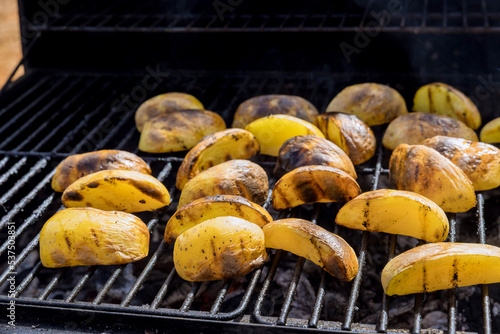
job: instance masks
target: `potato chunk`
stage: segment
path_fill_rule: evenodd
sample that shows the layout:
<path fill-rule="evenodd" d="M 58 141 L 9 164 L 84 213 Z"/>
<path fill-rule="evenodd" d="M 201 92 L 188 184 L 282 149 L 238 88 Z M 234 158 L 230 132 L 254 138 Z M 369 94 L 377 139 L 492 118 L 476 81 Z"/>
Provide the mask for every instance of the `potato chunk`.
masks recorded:
<path fill-rule="evenodd" d="M 480 138 L 482 142 L 489 143 L 500 143 L 500 117 L 495 119 L 494 119 L 486 124 L 484 126 L 481 130 L 480 134 Z"/>

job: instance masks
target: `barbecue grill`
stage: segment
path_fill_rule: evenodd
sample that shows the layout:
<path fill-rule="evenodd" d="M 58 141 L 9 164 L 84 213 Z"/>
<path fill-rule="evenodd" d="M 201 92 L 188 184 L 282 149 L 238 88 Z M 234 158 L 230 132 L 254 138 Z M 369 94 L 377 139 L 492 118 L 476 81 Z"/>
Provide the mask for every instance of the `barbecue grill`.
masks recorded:
<path fill-rule="evenodd" d="M 347 230 L 333 223 L 339 204 L 308 205 L 278 213 L 265 203 L 274 217 L 299 217 L 311 220 L 345 238 L 357 252 L 361 270 L 353 282 L 343 283 L 302 259 L 283 251 L 272 252 L 267 265 L 240 279 L 198 283 L 184 282 L 173 269 L 172 249 L 163 242 L 165 223 L 175 210 L 179 194 L 175 187 L 175 176 L 184 153 L 154 155 L 137 151 L 139 136 L 134 123 L 135 109 L 145 100 L 162 92 L 177 91 L 194 95 L 210 110 L 220 113 L 229 127 L 238 104 L 260 94 L 287 94 L 303 96 L 323 112 L 329 102 L 343 87 L 360 82 L 376 82 L 390 85 L 401 93 L 409 105 L 418 86 L 439 80 L 459 88 L 475 102 L 483 117 L 483 124 L 500 115 L 495 106 L 500 102 L 500 76 L 496 67 L 500 54 L 500 3 L 492 1 L 374 1 L 261 1 L 229 0 L 176 2 L 172 0 L 106 1 L 51 0 L 38 2 L 19 1 L 24 57 L 0 93 L 0 307 L 7 316 L 11 305 L 15 305 L 15 322 L 20 333 L 41 330 L 126 333 L 139 331 L 148 333 L 223 332 L 303 333 L 308 332 L 354 333 L 359 332 L 500 332 L 500 288 L 499 284 L 463 288 L 404 297 L 385 297 L 380 282 L 380 272 L 389 259 L 419 243 L 413 238 Z M 154 175 L 166 185 L 174 202 L 168 208 L 140 215 L 152 233 L 149 257 L 132 264 L 104 267 L 43 268 L 38 255 L 38 237 L 44 222 L 62 207 L 60 195 L 52 191 L 49 183 L 58 163 L 68 155 L 102 149 L 121 149 L 136 153 L 150 163 Z M 477 208 L 466 213 L 451 215 L 449 241 L 486 243 L 500 246 L 500 193 L 498 189 L 477 193 Z M 389 152 L 380 145 L 374 158 L 356 168 L 363 192 L 388 186 Z M 267 170 L 272 185 L 274 160 L 260 156 L 258 162 Z M 26 74 L 12 83 L 11 78 L 22 64 Z M 373 128 L 380 144 L 385 126 Z M 3 316 L 1 330 L 13 330 L 4 322 L 12 320 Z"/>

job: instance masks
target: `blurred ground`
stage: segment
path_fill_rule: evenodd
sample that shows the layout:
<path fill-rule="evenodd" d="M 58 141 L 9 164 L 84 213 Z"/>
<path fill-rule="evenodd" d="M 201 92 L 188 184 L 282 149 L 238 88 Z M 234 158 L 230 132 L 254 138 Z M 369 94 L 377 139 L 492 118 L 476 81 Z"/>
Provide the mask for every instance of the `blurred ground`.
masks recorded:
<path fill-rule="evenodd" d="M 17 5 L 17 0 L 0 0 L 0 87 L 4 85 L 8 77 L 19 61 L 22 56 L 20 37 L 19 21 Z M 20 73 L 15 76 L 19 76 L 22 72 L 20 69 Z"/>

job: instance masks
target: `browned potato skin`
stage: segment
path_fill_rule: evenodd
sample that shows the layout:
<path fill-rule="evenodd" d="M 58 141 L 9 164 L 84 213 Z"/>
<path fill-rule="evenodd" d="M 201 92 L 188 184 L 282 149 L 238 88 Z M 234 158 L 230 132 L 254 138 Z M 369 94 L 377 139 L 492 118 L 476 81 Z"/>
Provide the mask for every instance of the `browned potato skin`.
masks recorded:
<path fill-rule="evenodd" d="M 326 112 L 341 112 L 355 115 L 369 126 L 378 125 L 388 123 L 397 117 L 408 112 L 404 98 L 395 90 L 388 86 L 376 83 L 363 83 L 346 87 L 332 100 L 326 109 Z"/>
<path fill-rule="evenodd" d="M 63 192 L 68 186 L 81 177 L 103 170 L 128 170 L 140 172 L 146 174 L 151 174 L 151 170 L 147 163 L 135 154 L 124 151 L 116 150 L 102 150 L 98 151 L 80 154 L 72 155 L 63 160 L 58 166 L 52 179 L 52 187 L 54 191 Z"/>
<path fill-rule="evenodd" d="M 464 123 L 456 119 L 445 116 L 427 113 L 413 112 L 409 114 L 401 116 L 391 122 L 387 128 L 383 138 L 383 146 L 391 150 L 395 149 L 398 145 L 403 143 L 413 145 L 421 144 L 424 140 L 438 135 L 462 138 L 477 142 L 479 140 L 476 133 Z"/>
<path fill-rule="evenodd" d="M 249 99 L 240 104 L 235 113 L 232 127 L 237 128 L 243 128 L 256 119 L 275 114 L 284 114 L 296 117 L 313 123 L 318 111 L 316 107 L 302 97 L 289 95 L 276 95 L 272 94 L 268 95 L 257 96 Z"/>
<path fill-rule="evenodd" d="M 434 149 L 444 156 L 449 159 L 463 171 L 472 182 L 476 191 L 481 191 L 495 188 L 500 185 L 500 150 L 494 146 L 480 142 L 473 142 L 465 139 L 442 136 L 435 136 L 424 141 L 422 144 Z"/>
<path fill-rule="evenodd" d="M 280 177 L 298 167 L 313 165 L 320 165 L 334 167 L 338 168 L 352 176 L 353 178 L 357 178 L 355 169 L 349 157 L 336 145 L 326 139 L 311 135 L 293 137 L 286 141 L 280 149 L 276 166 L 274 170 L 274 174 Z"/>

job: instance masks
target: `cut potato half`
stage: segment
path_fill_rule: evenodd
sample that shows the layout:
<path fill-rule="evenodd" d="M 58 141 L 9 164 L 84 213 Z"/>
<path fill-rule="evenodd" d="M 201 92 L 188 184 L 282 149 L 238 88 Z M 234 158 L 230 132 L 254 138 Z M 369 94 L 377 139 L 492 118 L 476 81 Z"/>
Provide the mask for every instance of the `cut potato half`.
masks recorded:
<path fill-rule="evenodd" d="M 494 119 L 486 124 L 481 130 L 480 135 L 480 139 L 482 142 L 489 143 L 500 143 L 500 117 L 495 119 Z"/>

